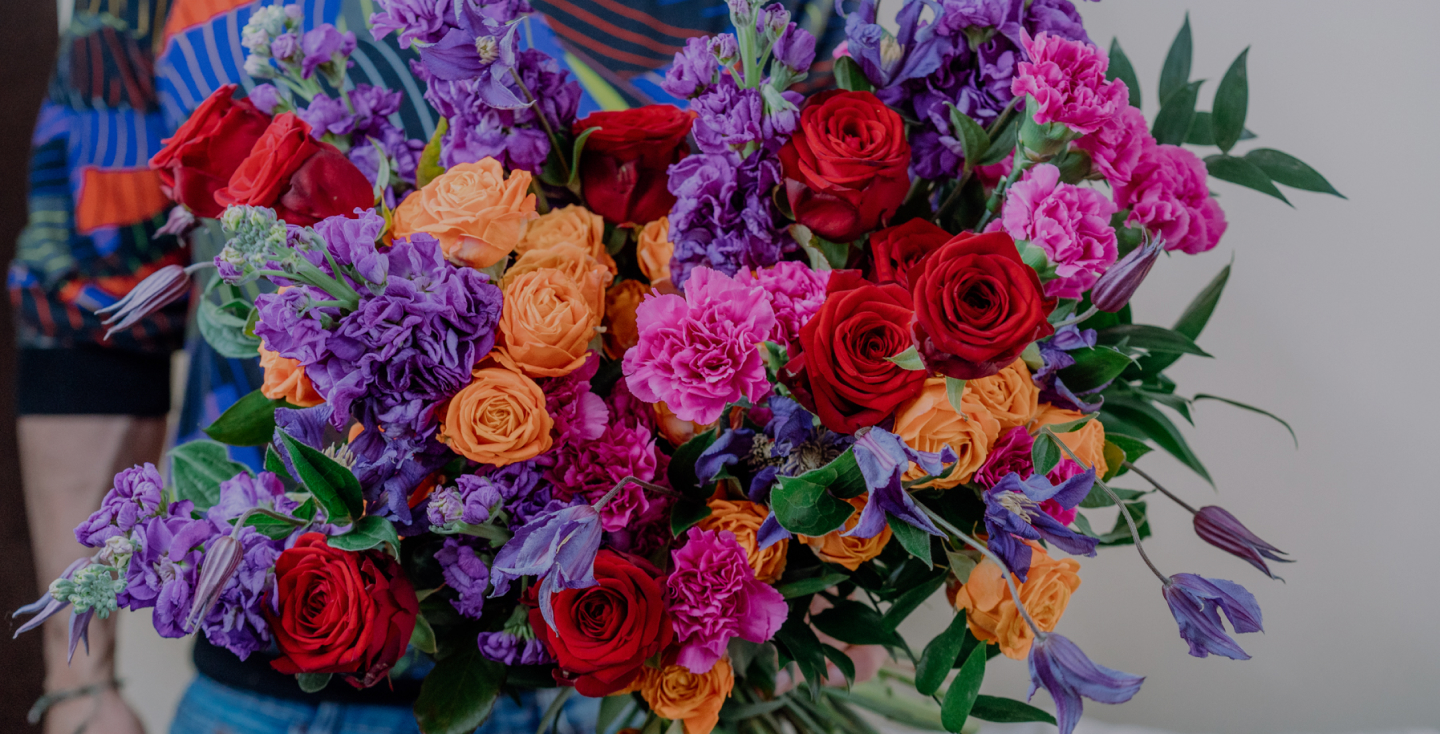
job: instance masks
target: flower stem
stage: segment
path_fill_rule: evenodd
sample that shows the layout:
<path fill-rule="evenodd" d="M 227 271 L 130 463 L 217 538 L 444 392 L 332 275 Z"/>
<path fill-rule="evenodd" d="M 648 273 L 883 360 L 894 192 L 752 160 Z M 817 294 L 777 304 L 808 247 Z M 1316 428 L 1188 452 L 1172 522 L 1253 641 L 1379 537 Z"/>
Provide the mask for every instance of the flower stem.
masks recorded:
<path fill-rule="evenodd" d="M 541 125 L 544 129 L 560 161 L 565 178 L 568 182 L 572 177 L 570 164 L 560 140 L 543 109 L 538 105 L 535 97 L 525 84 L 515 68 L 511 68 L 510 73 L 526 100 L 532 107 Z"/>
<path fill-rule="evenodd" d="M 960 201 L 963 189 L 974 174 L 975 167 L 967 165 L 962 176 L 957 182 L 954 188 L 937 210 L 932 220 L 937 225 Z"/>
<path fill-rule="evenodd" d="M 1009 187 L 1020 178 L 1021 174 L 1035 163 L 1021 153 L 1018 145 L 1012 156 L 1012 170 L 1008 176 L 998 184 L 987 201 L 985 213 L 975 227 L 974 231 L 982 231 L 1000 210 Z"/>
<path fill-rule="evenodd" d="M 1153 478 L 1128 461 L 1124 461 L 1123 466 L 1147 481 L 1157 490 L 1193 514 L 1197 514 L 1198 510 L 1187 503 L 1161 485 Z"/>
<path fill-rule="evenodd" d="M 1091 308 L 1080 314 L 1067 319 L 1058 324 L 1053 325 L 1056 330 L 1069 326 L 1081 323 L 1099 313 L 1099 308 L 1092 305 Z"/>
<path fill-rule="evenodd" d="M 611 501 L 626 484 L 634 483 L 649 491 L 679 498 L 684 496 L 672 489 L 639 479 L 633 476 L 628 476 L 619 480 L 608 492 L 591 506 L 598 511 Z"/>
<path fill-rule="evenodd" d="M 985 546 L 961 531 L 927 506 L 922 503 L 916 502 L 922 511 L 941 527 L 958 538 L 968 546 L 981 553 L 997 565 L 1006 581 L 1017 609 L 1022 617 L 1038 638 L 1042 638 L 1046 633 L 1040 629 L 1028 612 L 1022 602 L 1012 575 L 1003 561 Z"/>

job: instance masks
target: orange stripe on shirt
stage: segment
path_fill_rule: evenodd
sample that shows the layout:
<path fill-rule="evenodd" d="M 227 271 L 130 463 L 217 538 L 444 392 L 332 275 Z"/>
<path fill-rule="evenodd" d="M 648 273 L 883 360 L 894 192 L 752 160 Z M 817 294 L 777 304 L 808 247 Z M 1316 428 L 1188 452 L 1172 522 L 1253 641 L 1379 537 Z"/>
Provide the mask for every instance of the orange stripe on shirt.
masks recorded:
<path fill-rule="evenodd" d="M 547 0 L 547 3 L 583 22 L 587 22 L 604 33 L 666 55 L 672 55 L 683 48 L 679 45 L 663 43 L 645 35 L 624 29 L 609 22 L 597 15 L 566 0 Z M 549 15 L 546 20 L 552 20 Z"/>
<path fill-rule="evenodd" d="M 166 20 L 163 31 L 164 44 L 174 35 L 242 6 L 250 4 L 254 0 L 187 0 L 175 4 Z"/>
<path fill-rule="evenodd" d="M 169 203 L 162 190 L 158 173 L 148 169 L 125 169 L 105 170 L 93 167 L 87 167 L 82 170 L 80 187 L 76 200 L 76 230 L 84 235 L 105 226 L 124 226 L 146 221 L 164 210 Z"/>
<path fill-rule="evenodd" d="M 667 63 L 668 59 L 662 60 L 646 57 L 616 49 L 599 42 L 558 22 L 552 17 L 547 16 L 546 21 L 558 34 L 603 56 L 626 63 L 640 66 L 651 69 L 655 69 Z"/>

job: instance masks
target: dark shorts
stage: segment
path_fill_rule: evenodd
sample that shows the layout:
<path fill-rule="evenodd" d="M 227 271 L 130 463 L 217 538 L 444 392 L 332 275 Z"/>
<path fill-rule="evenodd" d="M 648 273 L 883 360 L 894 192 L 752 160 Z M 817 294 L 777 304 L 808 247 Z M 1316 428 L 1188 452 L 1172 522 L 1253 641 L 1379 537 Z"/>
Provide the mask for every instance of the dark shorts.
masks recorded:
<path fill-rule="evenodd" d="M 23 348 L 18 350 L 17 379 L 17 414 L 22 415 L 110 415 L 163 416 L 169 412 L 171 391 L 171 359 L 169 354 L 138 353 L 92 346 L 49 349 Z"/>

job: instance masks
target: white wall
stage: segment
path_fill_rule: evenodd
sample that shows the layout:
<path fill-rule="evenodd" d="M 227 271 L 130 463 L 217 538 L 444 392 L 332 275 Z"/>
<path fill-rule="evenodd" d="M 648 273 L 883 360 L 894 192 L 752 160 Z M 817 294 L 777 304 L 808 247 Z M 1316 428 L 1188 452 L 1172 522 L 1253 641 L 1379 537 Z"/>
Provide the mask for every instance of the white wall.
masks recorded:
<path fill-rule="evenodd" d="M 1432 458 L 1440 454 L 1435 417 L 1440 404 L 1431 376 L 1440 354 L 1432 277 L 1440 267 L 1435 230 L 1440 162 L 1434 125 L 1440 68 L 1440 4 L 1429 0 L 1296 0 L 1108 0 L 1081 4 L 1091 38 L 1106 48 L 1117 34 L 1137 69 L 1150 116 L 1163 57 L 1188 8 L 1195 41 L 1194 78 L 1210 79 L 1201 92 L 1203 110 L 1232 59 L 1249 44 L 1250 121 L 1259 143 L 1294 154 L 1322 171 L 1350 201 L 1296 192 L 1293 210 L 1261 194 L 1215 180 L 1231 228 L 1214 252 L 1160 262 L 1134 304 L 1137 319 L 1168 326 L 1202 285 L 1234 255 L 1231 283 L 1200 342 L 1216 360 L 1187 358 L 1171 371 L 1184 391 L 1224 395 L 1265 407 L 1290 420 L 1300 435 L 1301 450 L 1270 420 L 1214 403 L 1200 404 L 1190 441 L 1216 479 L 1218 494 L 1168 456 L 1147 457 L 1143 465 L 1192 502 L 1221 504 L 1299 561 L 1278 571 L 1289 583 L 1274 582 L 1196 539 L 1183 509 L 1156 503 L 1151 553 L 1166 573 L 1185 571 L 1233 579 L 1255 592 L 1264 610 L 1266 634 L 1238 638 L 1255 659 L 1247 662 L 1189 658 L 1151 576 L 1132 550 L 1112 549 L 1082 563 L 1083 584 L 1059 628 L 1102 664 L 1150 677 L 1134 701 L 1117 708 L 1091 704 L 1086 711 L 1101 720 L 1191 732 L 1342 732 L 1440 724 L 1440 569 L 1431 540 L 1440 508 Z M 997 672 L 987 691 L 1024 694 L 1024 664 L 1012 664 Z"/>

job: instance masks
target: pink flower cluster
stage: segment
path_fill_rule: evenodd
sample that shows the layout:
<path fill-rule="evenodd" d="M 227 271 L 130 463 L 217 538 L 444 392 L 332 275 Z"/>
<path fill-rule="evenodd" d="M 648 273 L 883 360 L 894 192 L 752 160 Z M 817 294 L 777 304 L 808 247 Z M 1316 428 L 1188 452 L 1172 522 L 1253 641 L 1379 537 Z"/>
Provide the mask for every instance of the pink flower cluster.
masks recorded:
<path fill-rule="evenodd" d="M 1093 169 L 1099 172 L 1113 187 L 1128 183 L 1136 167 L 1155 145 L 1154 139 L 1150 133 L 1143 114 L 1136 108 L 1126 105 L 1112 118 L 1095 131 L 1072 142 L 1072 148 L 1084 151 L 1090 155 Z"/>
<path fill-rule="evenodd" d="M 1079 299 L 1117 259 L 1116 233 L 1110 225 L 1110 216 L 1117 211 L 1116 205 L 1098 191 L 1060 182 L 1060 170 L 1053 165 L 1043 164 L 1027 170 L 1022 178 L 1010 188 L 1001 221 L 1003 228 L 1015 240 L 1026 240 L 1044 250 L 1050 261 L 1056 264 L 1057 278 L 1045 284 L 1046 296 Z"/>
<path fill-rule="evenodd" d="M 737 276 L 738 281 L 756 285 L 769 300 L 777 321 L 774 331 L 769 340 L 790 347 L 798 347 L 799 332 L 804 323 L 817 312 L 824 303 L 830 271 L 815 271 L 801 263 L 792 261 L 781 261 L 772 267 L 758 269 L 752 272 L 743 270 Z"/>
<path fill-rule="evenodd" d="M 1227 227 L 1223 212 L 1217 202 L 1210 197 L 1207 182 L 1207 170 L 1203 162 L 1192 153 L 1174 145 L 1156 145 L 1143 157 L 1132 173 L 1129 182 L 1115 187 L 1115 202 L 1122 208 L 1131 209 L 1126 225 L 1140 226 L 1165 239 L 1165 249 L 1197 254 L 1213 249 Z"/>
<path fill-rule="evenodd" d="M 1033 439 L 1024 427 L 1014 427 L 999 437 L 982 467 L 975 472 L 972 481 L 982 487 L 987 489 L 996 485 L 1008 474 L 1015 473 L 1025 480 L 1035 473 L 1032 458 Z M 1040 509 L 1068 527 L 1079 511 L 1075 508 L 1065 508 L 1053 499 L 1048 499 L 1040 503 Z M 1054 484 L 1058 484 L 1082 472 L 1080 465 L 1066 457 L 1046 477 Z"/>
<path fill-rule="evenodd" d="M 1121 80 L 1106 81 L 1105 75 L 1109 60 L 1095 47 L 1085 42 L 1069 40 L 1043 32 L 1033 39 L 1025 37 L 1025 46 L 1031 60 L 1019 64 L 1010 89 L 1015 96 L 1032 96 L 1039 105 L 1033 119 L 1039 124 L 1060 123 L 1079 134 L 1092 134 L 1128 104 L 1128 89 Z"/>
<path fill-rule="evenodd" d="M 725 653 L 729 640 L 737 636 L 758 643 L 770 640 L 786 618 L 788 610 L 783 597 L 771 586 L 756 579 L 744 549 L 730 531 L 706 531 L 690 528 L 685 546 L 673 552 L 674 569 L 666 581 L 670 601 L 668 609 L 680 648 L 676 663 L 697 674 L 708 672 Z"/>

